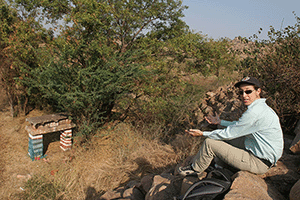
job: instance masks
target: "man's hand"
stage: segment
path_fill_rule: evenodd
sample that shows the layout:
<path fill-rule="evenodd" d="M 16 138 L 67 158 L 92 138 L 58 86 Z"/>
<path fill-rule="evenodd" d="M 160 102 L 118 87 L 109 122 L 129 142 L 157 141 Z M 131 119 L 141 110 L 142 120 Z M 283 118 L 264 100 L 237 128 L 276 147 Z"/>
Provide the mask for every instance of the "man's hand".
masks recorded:
<path fill-rule="evenodd" d="M 218 114 L 216 114 L 216 116 L 209 115 L 206 117 L 205 118 L 208 123 L 211 124 L 219 125 L 221 122 L 221 121 Z"/>
<path fill-rule="evenodd" d="M 185 132 L 193 136 L 203 136 L 203 132 L 197 129 L 188 129 L 190 130 L 185 130 Z"/>

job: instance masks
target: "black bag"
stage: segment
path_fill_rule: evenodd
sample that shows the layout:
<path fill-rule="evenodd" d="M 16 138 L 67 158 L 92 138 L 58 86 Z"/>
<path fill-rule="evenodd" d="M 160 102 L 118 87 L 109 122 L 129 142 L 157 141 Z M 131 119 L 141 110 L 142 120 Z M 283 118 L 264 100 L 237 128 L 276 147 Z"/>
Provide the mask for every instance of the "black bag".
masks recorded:
<path fill-rule="evenodd" d="M 222 199 L 228 191 L 230 189 L 232 181 L 230 177 L 234 174 L 232 172 L 226 169 L 213 169 L 212 171 L 208 172 L 208 174 L 206 177 L 190 186 L 189 188 L 183 196 L 178 197 L 174 197 L 174 200 L 201 200 L 218 199 Z"/>

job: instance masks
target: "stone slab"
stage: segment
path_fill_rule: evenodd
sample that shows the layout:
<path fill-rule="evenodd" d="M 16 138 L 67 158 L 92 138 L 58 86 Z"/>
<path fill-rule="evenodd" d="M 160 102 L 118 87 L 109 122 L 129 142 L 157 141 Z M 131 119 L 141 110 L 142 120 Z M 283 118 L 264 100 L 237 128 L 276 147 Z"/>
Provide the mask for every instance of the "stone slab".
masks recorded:
<path fill-rule="evenodd" d="M 76 128 L 76 125 L 72 123 L 68 124 L 62 124 L 57 126 L 51 127 L 43 126 L 39 126 L 36 130 L 34 127 L 30 126 L 26 126 L 25 129 L 28 133 L 32 135 L 32 136 L 37 135 L 47 134 L 48 133 L 61 131 L 74 128 L 75 126 Z"/>
<path fill-rule="evenodd" d="M 64 113 L 58 113 L 54 114 L 40 116 L 27 118 L 26 121 L 30 123 L 31 124 L 36 127 L 40 125 L 43 125 L 47 123 L 54 122 L 59 122 L 61 120 L 68 119 L 69 115 L 68 115 Z"/>

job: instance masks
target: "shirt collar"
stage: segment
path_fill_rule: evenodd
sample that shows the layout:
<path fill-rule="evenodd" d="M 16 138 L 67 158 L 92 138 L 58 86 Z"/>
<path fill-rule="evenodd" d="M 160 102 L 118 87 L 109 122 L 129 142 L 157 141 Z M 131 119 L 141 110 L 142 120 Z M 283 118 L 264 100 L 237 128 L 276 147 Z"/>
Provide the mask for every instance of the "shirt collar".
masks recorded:
<path fill-rule="evenodd" d="M 259 99 L 258 99 L 251 103 L 248 107 L 249 108 L 250 108 L 256 105 L 261 103 L 265 103 L 266 99 L 265 98 L 261 98 Z"/>

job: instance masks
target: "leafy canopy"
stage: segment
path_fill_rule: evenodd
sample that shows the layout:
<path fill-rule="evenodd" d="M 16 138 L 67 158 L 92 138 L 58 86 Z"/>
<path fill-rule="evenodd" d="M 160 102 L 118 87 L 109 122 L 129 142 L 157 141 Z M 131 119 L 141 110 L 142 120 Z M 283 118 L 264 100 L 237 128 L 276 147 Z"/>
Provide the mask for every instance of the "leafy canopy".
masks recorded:
<path fill-rule="evenodd" d="M 228 40 L 213 41 L 200 34 L 192 32 L 181 18 L 183 17 L 183 10 L 187 8 L 181 1 L 175 0 L 140 1 L 114 0 L 107 1 L 101 0 L 64 0 L 60 1 L 56 0 L 10 0 L 11 4 L 17 9 L 22 19 L 34 19 L 37 25 L 41 26 L 44 21 L 56 29 L 57 37 L 53 38 L 53 43 L 48 41 L 43 49 L 39 48 L 32 51 L 38 56 L 32 59 L 38 62 L 36 66 L 31 65 L 27 70 L 23 83 L 28 86 L 26 94 L 37 103 L 47 103 L 56 111 L 67 111 L 72 113 L 82 133 L 90 134 L 95 132 L 98 127 L 107 121 L 119 116 L 123 119 L 130 115 L 131 119 L 152 123 L 160 122 L 161 126 L 172 124 L 181 123 L 183 116 L 189 115 L 189 110 L 182 109 L 182 105 L 191 103 L 190 92 L 197 95 L 198 89 L 185 78 L 192 74 L 215 75 L 219 76 L 221 67 L 231 71 L 236 64 L 234 55 L 229 52 Z M 51 37 L 51 30 L 47 33 Z"/>
<path fill-rule="evenodd" d="M 118 101 L 130 93 L 137 94 L 142 92 L 140 85 L 149 81 L 154 75 L 145 67 L 153 64 L 152 53 L 163 38 L 150 38 L 144 35 L 154 29 L 162 30 L 179 21 L 184 8 L 179 1 L 63 1 L 59 4 L 55 1 L 21 1 L 20 3 L 26 8 L 30 15 L 40 9 L 53 19 L 60 19 L 63 15 L 66 25 L 62 27 L 61 33 L 56 40 L 55 50 L 50 63 L 46 63 L 32 72 L 34 76 L 28 80 L 31 86 L 28 90 L 32 93 L 41 93 L 43 97 L 50 105 L 58 110 L 72 112 L 77 121 L 86 122 L 82 126 L 82 131 L 88 134 L 107 121 L 113 118 L 112 111 Z M 179 23 L 180 26 L 185 27 L 185 23 Z M 145 43 L 149 38 L 151 43 Z"/>
<path fill-rule="evenodd" d="M 50 39 L 46 30 L 31 17 L 24 19 L 20 17 L 18 10 L 12 7 L 4 0 L 0 0 L 0 72 L 1 84 L 5 90 L 8 96 L 12 114 L 13 116 L 15 113 L 14 109 L 15 105 L 23 103 L 26 108 L 27 97 L 26 92 L 27 84 L 21 81 L 30 75 L 29 70 L 38 67 L 39 60 L 39 56 L 36 50 L 40 48 L 40 44 L 49 41 Z"/>

